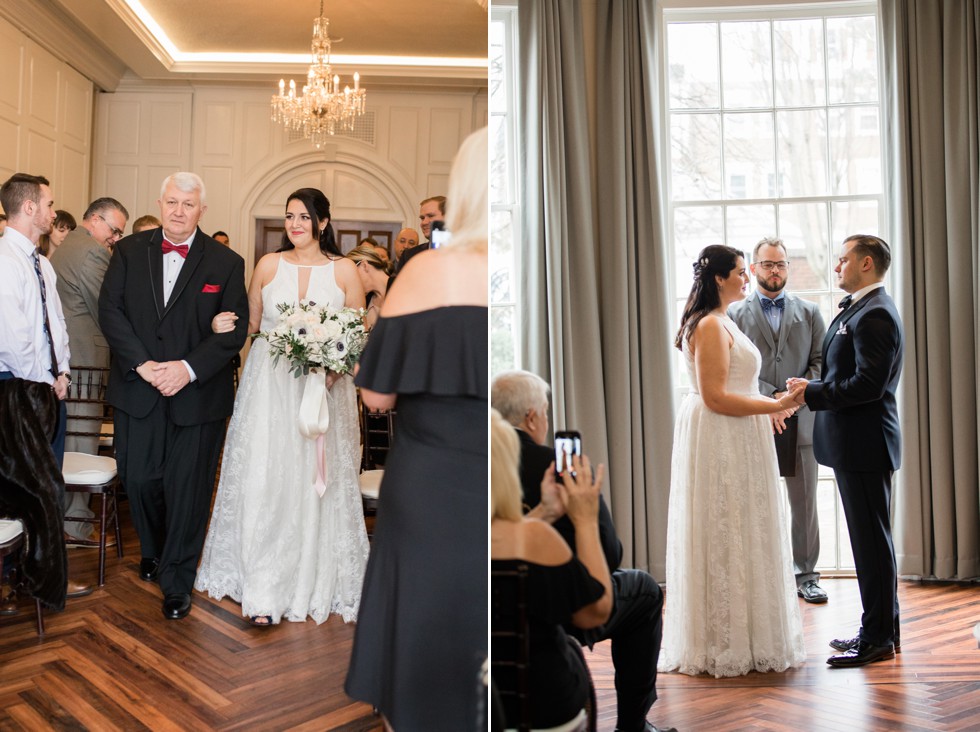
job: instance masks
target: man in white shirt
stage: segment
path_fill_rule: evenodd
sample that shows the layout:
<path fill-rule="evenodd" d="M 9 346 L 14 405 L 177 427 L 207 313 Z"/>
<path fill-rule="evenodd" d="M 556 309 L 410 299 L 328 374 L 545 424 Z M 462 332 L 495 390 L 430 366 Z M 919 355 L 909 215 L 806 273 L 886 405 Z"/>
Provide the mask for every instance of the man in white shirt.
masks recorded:
<path fill-rule="evenodd" d="M 59 465 L 63 464 L 65 444 L 65 400 L 70 382 L 68 337 L 54 271 L 49 261 L 38 254 L 37 245 L 41 235 L 50 233 L 55 216 L 53 197 L 46 177 L 17 173 L 0 186 L 0 204 L 7 213 L 8 224 L 0 245 L 0 379 L 18 378 L 50 384 L 60 403 L 58 427 L 52 446 Z M 89 595 L 94 589 L 69 580 L 67 597 Z"/>

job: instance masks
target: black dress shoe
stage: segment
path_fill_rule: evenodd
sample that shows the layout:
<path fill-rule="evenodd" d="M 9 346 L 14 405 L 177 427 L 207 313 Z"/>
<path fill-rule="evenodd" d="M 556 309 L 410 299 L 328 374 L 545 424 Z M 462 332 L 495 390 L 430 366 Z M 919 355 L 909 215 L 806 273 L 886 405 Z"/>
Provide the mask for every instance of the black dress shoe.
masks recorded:
<path fill-rule="evenodd" d="M 642 732 L 677 732 L 676 728 L 670 727 L 658 727 L 654 725 L 648 721 L 646 721 L 643 728 Z M 621 728 L 616 727 L 616 732 L 622 732 Z"/>
<path fill-rule="evenodd" d="M 155 558 L 142 558 L 140 562 L 139 575 L 141 580 L 149 582 L 155 581 L 157 577 L 159 565 L 159 560 Z"/>
<path fill-rule="evenodd" d="M 815 580 L 808 580 L 798 587 L 798 596 L 804 599 L 807 603 L 822 604 L 828 602 L 828 594 L 819 586 Z"/>
<path fill-rule="evenodd" d="M 166 595 L 163 601 L 162 609 L 164 616 L 168 619 L 181 619 L 187 616 L 191 609 L 191 596 L 187 593 L 178 593 Z"/>
<path fill-rule="evenodd" d="M 860 640 L 859 636 L 851 639 L 833 639 L 829 644 L 833 649 L 840 651 L 849 651 L 857 647 Z M 901 639 L 896 637 L 893 642 L 894 648 L 896 654 L 901 653 Z"/>
<path fill-rule="evenodd" d="M 856 647 L 844 653 L 828 658 L 827 663 L 833 667 L 860 667 L 874 662 L 892 659 L 896 656 L 893 644 L 889 643 L 883 646 L 874 646 L 863 640 L 859 640 Z"/>

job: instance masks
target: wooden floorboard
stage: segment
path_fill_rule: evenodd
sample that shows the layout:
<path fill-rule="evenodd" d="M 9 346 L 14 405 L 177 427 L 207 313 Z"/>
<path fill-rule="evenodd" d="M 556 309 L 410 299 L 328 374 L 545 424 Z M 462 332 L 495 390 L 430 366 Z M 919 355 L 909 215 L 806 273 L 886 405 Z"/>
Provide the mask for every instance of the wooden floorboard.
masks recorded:
<path fill-rule="evenodd" d="M 18 616 L 0 617 L 0 732 L 20 730 L 131 731 L 163 732 L 257 730 L 376 732 L 383 727 L 368 705 L 349 699 L 343 689 L 355 628 L 334 616 L 322 624 L 284 622 L 270 629 L 252 627 L 241 615 L 240 606 L 228 599 L 219 602 L 195 592 L 191 616 L 181 621 L 166 621 L 161 612 L 162 597 L 158 585 L 138 580 L 139 549 L 127 515 L 123 519 L 125 558 L 117 559 L 112 549 L 107 560 L 106 585 L 87 597 L 68 601 L 64 613 L 45 612 L 46 635 L 42 640 L 36 636 L 32 603 L 23 599 Z M 97 568 L 97 551 L 72 548 L 69 552 L 70 577 L 94 582 Z"/>
<path fill-rule="evenodd" d="M 672 674 L 658 674 L 658 699 L 648 719 L 655 724 L 674 727 L 683 732 L 791 732 L 959 731 L 980 731 L 980 652 L 971 631 L 980 620 L 980 587 L 899 582 L 899 595 L 902 612 L 902 652 L 895 659 L 856 669 L 833 669 L 825 661 L 834 651 L 826 644 L 831 638 L 852 637 L 859 621 L 861 609 L 856 579 L 829 579 L 820 581 L 831 597 L 826 605 L 812 605 L 799 601 L 803 615 L 807 660 L 802 667 L 782 673 L 755 673 L 728 680 Z M 597 692 L 600 732 L 612 732 L 616 724 L 615 695 L 609 641 L 586 653 Z"/>

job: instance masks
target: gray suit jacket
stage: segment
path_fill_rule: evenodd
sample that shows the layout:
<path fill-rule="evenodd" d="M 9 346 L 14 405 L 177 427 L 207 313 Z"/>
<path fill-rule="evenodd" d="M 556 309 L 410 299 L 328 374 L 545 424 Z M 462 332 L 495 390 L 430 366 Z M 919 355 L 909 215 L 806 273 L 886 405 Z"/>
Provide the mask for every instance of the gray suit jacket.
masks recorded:
<path fill-rule="evenodd" d="M 68 234 L 61 246 L 53 253 L 51 263 L 57 275 L 57 289 L 62 302 L 69 339 L 72 366 L 92 366 L 109 367 L 109 348 L 98 323 L 98 301 L 103 279 L 110 260 L 110 252 L 95 241 L 82 226 Z"/>
<path fill-rule="evenodd" d="M 777 338 L 764 314 L 757 290 L 743 300 L 730 306 L 728 313 L 738 326 L 755 344 L 761 352 L 762 362 L 759 380 L 760 391 L 765 397 L 786 389 L 786 380 L 791 377 L 819 378 L 822 360 L 822 347 L 826 326 L 816 304 L 788 294 Z M 798 411 L 798 444 L 812 445 L 814 414 L 805 406 Z"/>

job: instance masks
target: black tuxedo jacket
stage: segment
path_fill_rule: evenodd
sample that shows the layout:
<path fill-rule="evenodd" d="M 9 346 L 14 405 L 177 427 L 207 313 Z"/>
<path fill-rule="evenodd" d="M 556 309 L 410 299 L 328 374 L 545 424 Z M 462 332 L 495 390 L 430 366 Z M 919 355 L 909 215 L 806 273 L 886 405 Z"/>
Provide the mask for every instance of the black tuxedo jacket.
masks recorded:
<path fill-rule="evenodd" d="M 112 353 L 107 399 L 111 405 L 136 418 L 144 418 L 164 397 L 133 370 L 146 360 L 160 361 L 187 360 L 197 378 L 168 400 L 172 422 L 183 427 L 223 419 L 231 414 L 234 402 L 232 361 L 244 344 L 247 332 L 248 309 L 244 278 L 244 261 L 239 255 L 198 230 L 166 307 L 163 301 L 163 281 L 162 228 L 158 228 L 126 237 L 117 243 L 102 285 L 99 302 L 99 322 Z M 235 329 L 229 333 L 213 334 L 210 320 L 221 311 L 234 311 L 238 316 Z"/>
<path fill-rule="evenodd" d="M 901 442 L 896 396 L 902 364 L 904 340 L 901 321 L 893 299 L 880 287 L 867 294 L 833 320 L 824 339 L 821 378 L 808 384 L 805 393 L 806 404 L 816 413 L 814 429 L 814 453 L 818 462 L 838 470 L 864 472 L 893 471 L 901 466 Z"/>
<path fill-rule="evenodd" d="M 546 470 L 555 457 L 553 449 L 537 444 L 524 430 L 516 429 L 521 444 L 520 471 L 524 500 L 525 513 L 538 504 L 541 500 L 540 485 Z M 622 547 L 615 530 L 610 513 L 604 500 L 600 495 L 599 518 L 599 531 L 602 548 L 610 573 L 619 568 L 622 556 Z M 552 525 L 562 536 L 575 554 L 576 550 L 574 526 L 568 516 L 563 516 Z"/>

